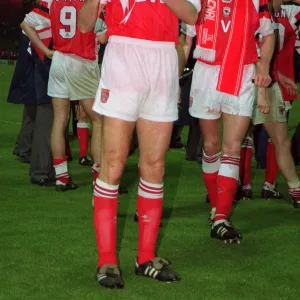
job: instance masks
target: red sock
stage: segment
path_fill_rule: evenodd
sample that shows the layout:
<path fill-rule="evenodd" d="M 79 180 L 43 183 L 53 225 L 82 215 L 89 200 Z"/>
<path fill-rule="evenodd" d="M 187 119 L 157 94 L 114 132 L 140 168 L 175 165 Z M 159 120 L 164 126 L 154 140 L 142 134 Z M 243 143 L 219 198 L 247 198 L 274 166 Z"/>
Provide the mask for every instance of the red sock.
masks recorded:
<path fill-rule="evenodd" d="M 68 170 L 67 159 L 66 157 L 64 158 L 53 158 L 53 166 L 55 170 L 57 184 L 67 184 L 69 181 L 69 175 Z"/>
<path fill-rule="evenodd" d="M 66 139 L 65 142 L 65 151 L 66 155 L 72 156 L 71 147 L 70 149 L 69 139 Z"/>
<path fill-rule="evenodd" d="M 265 178 L 265 182 L 270 183 L 268 184 L 274 185 L 278 174 L 279 170 L 276 160 L 275 152 L 275 148 L 274 145 L 270 139 L 269 139 L 267 147 L 267 156 L 266 165 Z"/>
<path fill-rule="evenodd" d="M 220 166 L 220 153 L 217 154 L 213 156 L 207 156 L 203 151 L 202 164 L 203 172 L 203 176 L 206 188 L 210 201 L 211 207 L 214 208 L 216 207 L 217 197 L 217 179 Z"/>
<path fill-rule="evenodd" d="M 138 252 L 137 263 L 142 264 L 146 262 L 155 258 L 155 252 L 156 242 L 158 234 L 162 211 L 163 191 L 163 184 L 152 184 L 147 182 L 140 178 L 138 193 L 137 203 L 137 207 L 139 214 L 139 221 L 138 248 Z"/>
<path fill-rule="evenodd" d="M 89 123 L 79 122 L 77 124 L 77 133 L 79 145 L 80 151 L 80 157 L 83 157 L 88 155 L 89 134 Z"/>
<path fill-rule="evenodd" d="M 96 240 L 98 248 L 98 268 L 106 264 L 117 264 L 116 249 L 116 234 L 117 230 L 116 225 L 117 214 L 118 192 L 118 186 L 108 185 L 97 178 L 94 190 L 94 223 L 96 235 Z"/>
<path fill-rule="evenodd" d="M 245 141 L 245 146 L 246 146 L 245 150 L 244 165 L 244 173 L 242 178 L 241 179 L 243 187 L 251 184 L 251 168 L 253 152 L 253 142 L 252 138 L 248 137 L 247 137 Z M 242 156 L 240 159 L 242 160 Z"/>
<path fill-rule="evenodd" d="M 93 185 L 94 185 L 99 175 L 100 169 L 100 164 L 96 164 L 94 163 L 92 167 L 93 177 Z"/>
<path fill-rule="evenodd" d="M 238 187 L 239 165 L 240 161 L 240 157 L 232 157 L 223 155 L 221 160 L 221 164 L 217 181 L 217 191 L 218 189 L 217 198 L 216 212 L 214 221 L 225 220 L 229 218 L 234 197 Z"/>

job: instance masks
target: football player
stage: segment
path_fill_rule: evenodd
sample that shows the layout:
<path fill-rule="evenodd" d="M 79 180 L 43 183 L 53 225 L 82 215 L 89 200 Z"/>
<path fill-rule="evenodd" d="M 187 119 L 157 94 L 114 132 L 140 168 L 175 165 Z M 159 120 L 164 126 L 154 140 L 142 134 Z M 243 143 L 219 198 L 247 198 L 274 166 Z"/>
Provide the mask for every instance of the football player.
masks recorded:
<path fill-rule="evenodd" d="M 176 282 L 181 278 L 172 270 L 168 261 L 154 254 L 162 210 L 165 155 L 169 146 L 173 123 L 177 119 L 178 81 L 178 61 L 175 45 L 178 41 L 178 17 L 186 22 L 194 25 L 198 17 L 200 0 L 144 0 L 134 1 L 108 0 L 100 2 L 106 4 L 106 22 L 109 39 L 102 64 L 101 79 L 93 110 L 104 116 L 102 168 L 94 189 L 94 219 L 98 249 L 98 267 L 96 277 L 100 285 L 110 288 L 123 288 L 123 281 L 118 266 L 116 251 L 116 228 L 118 188 L 128 154 L 133 131 L 136 125 L 139 143 L 141 176 L 139 183 L 137 206 L 139 214 L 139 224 L 138 251 L 135 269 L 136 275 L 147 277 L 164 282 Z M 88 0 L 81 12 L 79 26 L 85 32 L 91 31 L 95 22 L 100 0 Z"/>
<path fill-rule="evenodd" d="M 229 220 L 232 205 L 238 185 L 240 153 L 242 141 L 248 129 L 253 108 L 254 96 L 254 86 L 265 87 L 270 84 L 269 68 L 274 46 L 274 37 L 270 14 L 266 0 L 224 1 L 209 1 L 203 0 L 200 14 L 196 27 L 187 26 L 187 40 L 197 35 L 197 45 L 193 56 L 198 59 L 194 69 L 190 100 L 190 114 L 194 117 L 200 119 L 200 125 L 204 140 L 204 148 L 202 162 L 205 183 L 211 204 L 211 218 L 212 224 L 211 237 L 231 243 L 240 243 L 241 235 L 234 227 Z M 255 64 L 258 59 L 256 48 L 255 33 L 258 29 L 265 39 L 261 49 L 261 65 L 255 72 Z M 221 117 L 223 121 L 223 138 L 221 142 L 219 125 Z M 266 103 L 259 103 L 260 109 L 265 110 Z"/>
<path fill-rule="evenodd" d="M 272 146 L 268 145 L 266 173 L 265 182 L 263 186 L 262 194 L 263 198 L 280 198 L 283 196 L 275 190 L 275 182 L 279 169 L 283 174 L 289 187 L 289 192 L 293 199 L 294 207 L 299 209 L 300 205 L 300 183 L 299 178 L 296 173 L 296 168 L 291 153 L 291 142 L 288 134 L 287 119 L 287 111 L 291 108 L 290 101 L 297 99 L 297 87 L 294 81 L 294 48 L 296 40 L 296 32 L 298 29 L 298 21 L 300 18 L 300 7 L 295 5 L 281 5 L 288 1 L 277 0 L 270 0 L 270 5 L 273 11 L 273 17 L 276 28 L 277 44 L 273 59 L 273 81 L 272 86 L 266 89 L 259 89 L 257 98 L 266 98 L 270 103 L 270 113 L 265 115 L 260 113 L 257 109 L 254 110 L 253 119 L 253 124 L 263 124 L 271 140 Z M 293 1 L 296 3 L 300 3 L 300 1 Z"/>
<path fill-rule="evenodd" d="M 93 27 L 89 32 L 84 34 L 79 31 L 77 24 L 79 12 L 85 1 L 80 1 L 72 0 L 68 1 L 58 0 L 56 1 L 48 0 L 40 2 L 44 4 L 44 10 L 34 11 L 27 15 L 21 26 L 31 40 L 47 57 L 52 58 L 48 87 L 48 95 L 52 97 L 52 101 L 54 112 L 54 122 L 51 137 L 51 145 L 53 157 L 53 163 L 56 174 L 56 191 L 64 191 L 76 189 L 77 185 L 70 180 L 65 153 L 65 140 L 64 135 L 68 121 L 69 113 L 70 100 L 80 100 L 82 106 L 92 121 L 93 127 L 91 150 L 97 170 L 99 170 L 101 150 L 100 144 L 101 138 L 101 117 L 92 110 L 93 103 L 100 77 L 100 73 L 96 56 L 96 35 L 102 35 L 103 31 L 95 31 Z M 48 24 L 52 29 L 54 51 L 47 48 L 41 41 L 36 32 L 35 27 Z"/>

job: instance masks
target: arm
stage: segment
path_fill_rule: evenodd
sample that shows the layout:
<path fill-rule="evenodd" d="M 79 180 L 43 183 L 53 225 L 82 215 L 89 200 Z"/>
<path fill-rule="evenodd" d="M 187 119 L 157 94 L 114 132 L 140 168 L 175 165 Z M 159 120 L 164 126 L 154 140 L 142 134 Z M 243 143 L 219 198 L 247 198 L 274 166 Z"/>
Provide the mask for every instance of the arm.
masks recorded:
<path fill-rule="evenodd" d="M 271 83 L 271 79 L 269 74 L 270 64 L 273 55 L 275 40 L 274 34 L 271 34 L 264 37 L 262 45 L 260 49 L 261 57 L 260 62 L 258 66 L 255 78 L 255 84 L 259 87 L 266 87 Z"/>
<path fill-rule="evenodd" d="M 50 5 L 48 1 L 45 0 L 43 5 L 44 9 L 37 8 L 32 11 L 28 14 L 27 13 L 23 22 L 22 22 L 20 26 L 24 31 L 27 35 L 33 44 L 40 50 L 49 58 L 52 58 L 54 51 L 47 48 L 42 41 L 39 36 L 36 30 L 36 28 L 40 27 L 43 28 L 50 28 L 51 24 L 49 16 L 49 9 Z"/>
<path fill-rule="evenodd" d="M 193 0 L 193 2 L 198 3 L 199 2 L 197 9 L 195 5 L 186 0 L 164 0 L 165 3 L 178 18 L 187 24 L 192 25 L 193 25 L 197 22 L 198 16 L 198 12 L 200 8 L 200 1 L 197 1 Z"/>
<path fill-rule="evenodd" d="M 21 27 L 27 35 L 33 44 L 44 53 L 47 57 L 51 59 L 53 55 L 54 51 L 47 48 L 41 40 L 35 28 L 23 21 L 21 25 Z"/>
<path fill-rule="evenodd" d="M 82 33 L 86 33 L 92 31 L 94 28 L 99 15 L 105 4 L 100 4 L 99 0 L 87 0 L 80 11 L 78 21 L 78 26 L 80 30 Z"/>
<path fill-rule="evenodd" d="M 189 57 L 191 49 L 193 43 L 193 39 L 196 35 L 196 33 L 195 26 L 186 25 L 184 22 L 181 22 L 181 26 L 179 40 L 180 44 L 179 47 L 182 48 L 177 50 L 181 52 L 178 54 L 179 64 L 179 76 L 181 76 L 184 70 L 184 68 Z"/>
<path fill-rule="evenodd" d="M 191 50 L 193 42 L 193 37 L 186 35 L 185 39 L 185 43 L 183 47 L 184 52 L 185 54 L 185 58 L 187 62 Z"/>
<path fill-rule="evenodd" d="M 267 93 L 267 88 L 260 88 L 259 86 L 257 96 L 257 107 L 260 112 L 264 114 L 268 114 L 270 111 L 270 101 L 268 100 Z"/>
<path fill-rule="evenodd" d="M 295 82 L 294 81 L 283 74 L 279 72 L 277 72 L 278 77 L 279 81 L 283 87 L 287 90 L 288 94 L 293 95 L 295 95 L 297 92 L 297 86 Z"/>
<path fill-rule="evenodd" d="M 185 55 L 184 47 L 186 42 L 185 41 L 185 36 L 184 34 L 180 34 L 179 39 L 180 44 L 176 47 L 177 52 L 178 56 L 178 62 L 179 78 L 182 75 L 186 64 L 187 59 Z"/>

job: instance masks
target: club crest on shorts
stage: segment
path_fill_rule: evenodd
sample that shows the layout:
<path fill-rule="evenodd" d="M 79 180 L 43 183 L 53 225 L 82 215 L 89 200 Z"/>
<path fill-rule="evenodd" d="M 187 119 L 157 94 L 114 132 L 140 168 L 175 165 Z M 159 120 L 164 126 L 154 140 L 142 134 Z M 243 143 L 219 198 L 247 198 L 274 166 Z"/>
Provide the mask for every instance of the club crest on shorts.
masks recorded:
<path fill-rule="evenodd" d="M 100 100 L 102 103 L 106 103 L 108 100 L 110 91 L 107 89 L 103 89 L 102 87 L 101 92 Z"/>
<path fill-rule="evenodd" d="M 193 97 L 190 97 L 189 100 L 189 107 L 192 107 L 193 103 Z"/>
<path fill-rule="evenodd" d="M 223 7 L 223 16 L 225 17 L 229 17 L 231 12 L 231 8 L 229 7 Z"/>

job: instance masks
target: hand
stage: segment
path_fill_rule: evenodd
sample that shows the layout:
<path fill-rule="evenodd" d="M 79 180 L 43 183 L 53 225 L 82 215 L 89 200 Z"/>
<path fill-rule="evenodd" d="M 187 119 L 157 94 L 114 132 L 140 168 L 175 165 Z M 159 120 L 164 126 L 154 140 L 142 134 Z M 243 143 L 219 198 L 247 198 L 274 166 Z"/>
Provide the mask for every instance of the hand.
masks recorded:
<path fill-rule="evenodd" d="M 256 73 L 254 80 L 255 85 L 260 88 L 265 88 L 269 86 L 272 81 L 272 80 L 268 72 L 263 72 L 259 70 Z"/>
<path fill-rule="evenodd" d="M 267 92 L 266 88 L 259 88 L 258 91 L 257 107 L 260 112 L 264 114 L 268 114 L 270 110 L 270 102 L 268 98 L 267 97 Z"/>
<path fill-rule="evenodd" d="M 46 50 L 45 54 L 49 59 L 52 59 L 54 52 L 54 50 L 47 49 L 47 52 Z"/>
<path fill-rule="evenodd" d="M 295 82 L 291 79 L 279 72 L 278 73 L 278 77 L 279 81 L 281 84 L 287 91 L 289 95 L 295 95 L 297 92 L 297 86 Z"/>

